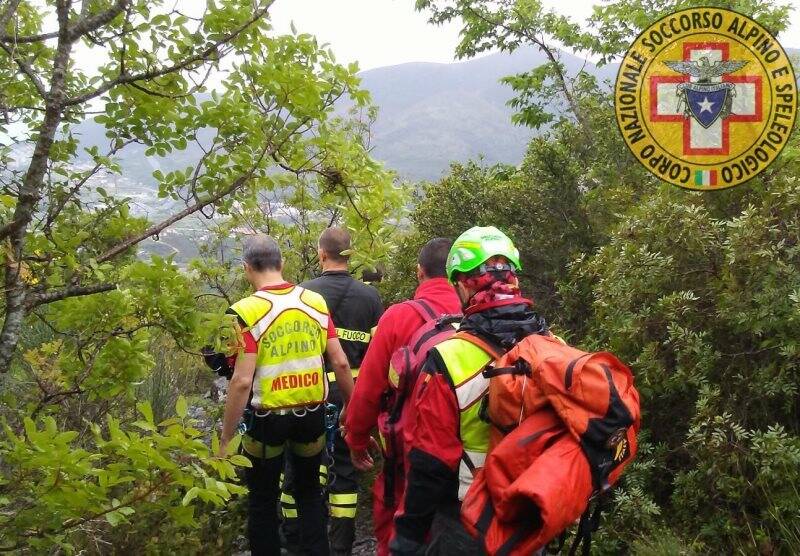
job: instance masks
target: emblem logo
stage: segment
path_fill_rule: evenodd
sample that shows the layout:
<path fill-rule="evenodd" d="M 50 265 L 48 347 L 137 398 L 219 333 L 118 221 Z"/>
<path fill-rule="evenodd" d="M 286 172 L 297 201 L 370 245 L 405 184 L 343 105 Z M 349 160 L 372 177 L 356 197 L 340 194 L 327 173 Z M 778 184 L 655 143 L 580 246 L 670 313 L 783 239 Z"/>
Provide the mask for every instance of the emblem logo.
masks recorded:
<path fill-rule="evenodd" d="M 613 461 L 619 463 L 629 456 L 630 452 L 629 451 L 627 437 L 627 429 L 621 428 L 614 432 L 609 438 L 606 443 L 606 448 L 612 451 L 613 455 Z"/>
<path fill-rule="evenodd" d="M 767 31 L 750 18 L 730 10 L 713 8 L 692 8 L 667 15 L 643 31 L 625 55 L 618 72 L 615 89 L 615 107 L 618 125 L 628 147 L 647 169 L 662 180 L 688 189 L 715 190 L 744 183 L 765 169 L 777 156 L 785 145 L 792 131 L 797 111 L 797 88 L 793 69 L 783 49 Z"/>
<path fill-rule="evenodd" d="M 679 107 L 684 106 L 684 117 L 692 117 L 705 128 L 709 128 L 719 117 L 725 118 L 731 115 L 732 100 L 736 93 L 736 84 L 728 82 L 715 83 L 711 80 L 740 69 L 748 63 L 747 61 L 716 61 L 712 65 L 707 56 L 701 56 L 700 62 L 668 61 L 664 62 L 666 66 L 677 72 L 690 75 L 698 78 L 697 82 L 681 83 L 677 85 L 677 93 L 679 101 Z"/>

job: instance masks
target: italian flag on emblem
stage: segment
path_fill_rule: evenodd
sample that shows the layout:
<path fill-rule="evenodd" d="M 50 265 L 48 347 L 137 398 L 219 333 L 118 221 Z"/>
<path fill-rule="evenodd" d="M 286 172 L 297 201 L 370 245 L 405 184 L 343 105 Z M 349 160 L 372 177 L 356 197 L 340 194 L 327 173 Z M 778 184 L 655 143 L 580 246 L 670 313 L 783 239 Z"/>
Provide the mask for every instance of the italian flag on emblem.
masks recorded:
<path fill-rule="evenodd" d="M 708 186 L 712 186 L 717 185 L 717 174 L 716 170 L 696 170 L 695 175 L 695 185 Z"/>

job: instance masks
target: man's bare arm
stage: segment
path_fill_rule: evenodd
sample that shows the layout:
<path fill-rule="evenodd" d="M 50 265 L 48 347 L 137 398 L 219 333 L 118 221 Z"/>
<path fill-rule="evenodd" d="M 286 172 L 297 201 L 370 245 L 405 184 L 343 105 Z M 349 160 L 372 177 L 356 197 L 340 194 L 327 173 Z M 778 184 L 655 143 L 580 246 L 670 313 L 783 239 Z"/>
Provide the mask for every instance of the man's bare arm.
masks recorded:
<path fill-rule="evenodd" d="M 227 445 L 233 437 L 248 401 L 254 378 L 257 353 L 242 353 L 237 357 L 233 375 L 229 383 L 224 413 L 221 443 L 221 450 L 223 454 Z"/>

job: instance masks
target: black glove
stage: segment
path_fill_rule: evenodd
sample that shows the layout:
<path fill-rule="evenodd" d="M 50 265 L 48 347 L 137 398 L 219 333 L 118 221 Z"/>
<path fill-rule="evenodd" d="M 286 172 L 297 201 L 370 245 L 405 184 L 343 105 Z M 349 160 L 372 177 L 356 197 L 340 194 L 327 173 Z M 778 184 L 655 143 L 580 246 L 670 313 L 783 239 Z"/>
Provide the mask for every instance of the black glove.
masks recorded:
<path fill-rule="evenodd" d="M 228 359 L 223 353 L 215 352 L 211 346 L 205 346 L 201 351 L 205 362 L 207 366 L 220 376 L 230 380 L 233 374 L 233 368 L 228 364 Z"/>

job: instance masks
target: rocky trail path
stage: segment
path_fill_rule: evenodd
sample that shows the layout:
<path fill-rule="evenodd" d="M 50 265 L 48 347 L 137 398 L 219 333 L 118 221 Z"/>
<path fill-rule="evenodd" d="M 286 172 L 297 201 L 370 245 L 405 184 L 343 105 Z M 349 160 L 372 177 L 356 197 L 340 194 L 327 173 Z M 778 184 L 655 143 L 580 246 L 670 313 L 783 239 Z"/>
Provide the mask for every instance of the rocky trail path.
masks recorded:
<path fill-rule="evenodd" d="M 353 549 L 353 556 L 374 556 L 376 553 L 377 542 L 373 534 L 372 517 L 372 512 L 373 500 L 371 487 L 375 475 L 374 471 L 365 475 L 361 485 L 361 489 L 359 493 L 359 501 L 356 525 L 356 538 Z M 376 470 L 381 463 L 382 462 L 376 461 Z"/>

